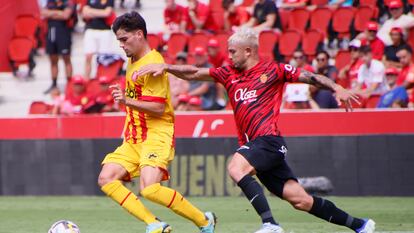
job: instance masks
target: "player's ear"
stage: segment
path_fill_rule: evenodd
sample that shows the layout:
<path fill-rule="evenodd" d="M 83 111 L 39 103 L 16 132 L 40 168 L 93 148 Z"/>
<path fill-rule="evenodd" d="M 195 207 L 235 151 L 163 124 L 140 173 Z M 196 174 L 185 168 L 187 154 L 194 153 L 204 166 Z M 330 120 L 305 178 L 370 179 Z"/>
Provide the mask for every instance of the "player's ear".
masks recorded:
<path fill-rule="evenodd" d="M 245 50 L 246 55 L 249 56 L 252 54 L 252 48 L 250 47 L 246 47 Z"/>

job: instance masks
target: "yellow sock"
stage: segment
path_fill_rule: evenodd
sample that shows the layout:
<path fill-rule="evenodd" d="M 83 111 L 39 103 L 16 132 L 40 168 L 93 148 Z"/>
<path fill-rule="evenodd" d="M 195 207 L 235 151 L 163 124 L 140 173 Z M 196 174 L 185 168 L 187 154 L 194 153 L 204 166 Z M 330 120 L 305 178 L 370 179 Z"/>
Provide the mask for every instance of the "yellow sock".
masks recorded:
<path fill-rule="evenodd" d="M 147 224 L 149 224 L 157 221 L 155 216 L 147 209 L 137 197 L 137 196 L 124 186 L 118 179 L 107 184 L 102 187 L 102 191 L 108 196 L 121 205 L 125 209 L 134 216 L 140 220 L 141 220 Z"/>
<path fill-rule="evenodd" d="M 161 186 L 159 183 L 157 183 L 147 187 L 141 191 L 141 195 L 145 198 L 149 200 L 164 206 L 171 209 L 177 214 L 190 220 L 200 227 L 208 225 L 208 220 L 205 218 L 204 213 L 194 206 L 187 200 L 178 192 L 170 188 Z"/>

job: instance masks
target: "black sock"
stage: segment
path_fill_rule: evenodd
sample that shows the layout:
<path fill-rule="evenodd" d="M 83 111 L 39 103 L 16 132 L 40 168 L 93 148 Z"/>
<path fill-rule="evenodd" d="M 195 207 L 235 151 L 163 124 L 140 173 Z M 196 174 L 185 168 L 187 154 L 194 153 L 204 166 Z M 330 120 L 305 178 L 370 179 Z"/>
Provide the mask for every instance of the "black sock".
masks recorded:
<path fill-rule="evenodd" d="M 261 187 L 255 179 L 249 175 L 245 175 L 237 184 L 242 190 L 245 195 L 253 206 L 258 214 L 261 218 L 263 223 L 269 222 L 273 224 L 277 224 L 273 217 L 269 206 L 267 200 Z"/>
<path fill-rule="evenodd" d="M 332 223 L 339 225 L 345 226 L 355 231 L 360 228 L 364 224 L 364 220 L 357 218 L 351 216 L 345 212 L 335 206 L 335 204 L 328 200 L 319 197 L 313 196 L 314 202 L 312 207 L 309 213 L 317 217 L 325 220 Z"/>
<path fill-rule="evenodd" d="M 57 79 L 52 79 L 52 86 L 55 87 L 57 86 Z"/>

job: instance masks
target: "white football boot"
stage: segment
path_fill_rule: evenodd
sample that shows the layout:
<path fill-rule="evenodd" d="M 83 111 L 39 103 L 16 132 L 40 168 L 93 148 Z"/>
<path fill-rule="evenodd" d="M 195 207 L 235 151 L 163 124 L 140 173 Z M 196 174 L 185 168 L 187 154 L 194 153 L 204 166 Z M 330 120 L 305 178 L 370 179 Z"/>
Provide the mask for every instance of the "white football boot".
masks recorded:
<path fill-rule="evenodd" d="M 254 233 L 284 233 L 284 230 L 278 225 L 273 224 L 269 223 L 264 223 L 261 228 L 257 231 Z"/>

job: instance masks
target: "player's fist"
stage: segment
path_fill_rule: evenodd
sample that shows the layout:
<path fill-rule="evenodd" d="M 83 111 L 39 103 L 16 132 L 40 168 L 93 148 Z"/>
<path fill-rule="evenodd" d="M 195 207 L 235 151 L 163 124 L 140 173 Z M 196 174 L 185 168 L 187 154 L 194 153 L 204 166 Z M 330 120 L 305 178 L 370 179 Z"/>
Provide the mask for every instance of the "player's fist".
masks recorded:
<path fill-rule="evenodd" d="M 116 85 L 111 85 L 110 87 L 112 90 L 112 94 L 114 101 L 121 104 L 125 104 L 126 100 L 126 98 L 119 84 L 114 84 Z"/>

